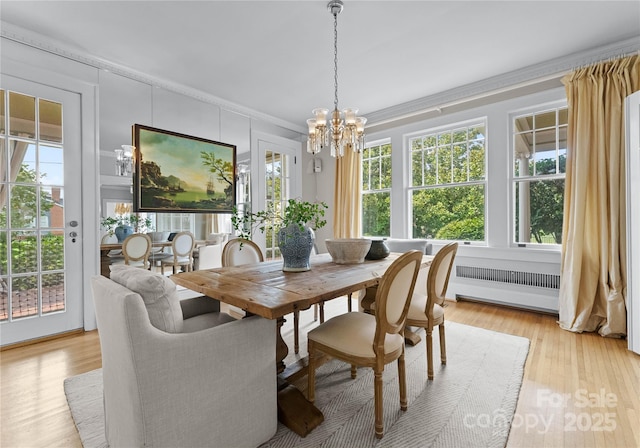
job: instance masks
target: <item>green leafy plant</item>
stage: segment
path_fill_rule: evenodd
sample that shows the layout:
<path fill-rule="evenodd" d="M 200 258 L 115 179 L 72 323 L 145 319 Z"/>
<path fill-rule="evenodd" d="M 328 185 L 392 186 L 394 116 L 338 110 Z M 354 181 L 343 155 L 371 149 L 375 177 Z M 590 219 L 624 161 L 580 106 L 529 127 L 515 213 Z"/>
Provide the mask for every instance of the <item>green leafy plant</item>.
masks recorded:
<path fill-rule="evenodd" d="M 143 233 L 154 230 L 151 218 L 144 218 L 137 215 L 118 215 L 115 217 L 106 217 L 101 220 L 101 225 L 110 235 L 114 234 L 116 228 L 129 225 L 129 226 L 133 227 L 136 233 Z"/>
<path fill-rule="evenodd" d="M 323 227 L 327 224 L 324 218 L 325 212 L 328 207 L 325 202 L 310 202 L 297 199 L 289 199 L 284 211 L 274 207 L 253 213 L 251 212 L 243 212 L 234 207 L 231 219 L 232 225 L 238 236 L 245 239 L 251 239 L 253 232 L 258 229 L 263 233 L 268 227 L 285 228 L 292 224 L 298 225 L 301 231 L 306 225 L 315 230 Z"/>

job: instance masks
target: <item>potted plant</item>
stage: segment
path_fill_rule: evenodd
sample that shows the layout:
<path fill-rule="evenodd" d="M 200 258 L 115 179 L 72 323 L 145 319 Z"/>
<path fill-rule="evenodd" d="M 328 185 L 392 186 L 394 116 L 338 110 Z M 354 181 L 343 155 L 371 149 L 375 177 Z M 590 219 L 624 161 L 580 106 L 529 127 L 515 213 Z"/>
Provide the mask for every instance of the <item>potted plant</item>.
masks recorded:
<path fill-rule="evenodd" d="M 152 220 L 149 218 L 143 218 L 135 214 L 131 214 L 131 205 L 120 203 L 116 205 L 115 211 L 116 215 L 115 217 L 109 216 L 102 219 L 101 226 L 106 230 L 109 235 L 115 234 L 119 242 L 123 242 L 125 238 L 135 232 L 138 233 L 144 233 L 153 229 L 152 224 Z"/>
<path fill-rule="evenodd" d="M 283 257 L 283 271 L 292 272 L 308 271 L 310 269 L 309 258 L 313 247 L 314 237 L 314 231 L 325 226 L 327 221 L 324 219 L 325 211 L 328 207 L 325 202 L 317 202 L 313 203 L 296 199 L 289 199 L 283 213 L 276 209 L 263 210 L 255 213 L 249 212 L 239 212 L 235 207 L 231 219 L 233 227 L 239 237 L 250 240 L 254 230 L 258 229 L 263 232 L 270 226 L 276 227 L 278 245 Z"/>

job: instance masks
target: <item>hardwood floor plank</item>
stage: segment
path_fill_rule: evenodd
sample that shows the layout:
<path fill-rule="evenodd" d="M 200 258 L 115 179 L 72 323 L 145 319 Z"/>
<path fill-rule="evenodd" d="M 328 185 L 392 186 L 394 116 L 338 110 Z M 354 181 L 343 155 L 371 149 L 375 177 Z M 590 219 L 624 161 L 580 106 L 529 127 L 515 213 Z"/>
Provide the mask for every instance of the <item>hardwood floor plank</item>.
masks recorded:
<path fill-rule="evenodd" d="M 625 340 L 603 338 L 596 334 L 578 334 L 562 330 L 558 326 L 556 316 L 469 302 L 446 302 L 445 315 L 447 320 L 529 338 L 531 343 L 514 423 L 508 441 L 507 447 L 640 447 L 640 357 L 627 350 Z M 82 447 L 64 396 L 63 383 L 65 378 L 101 367 L 100 345 L 97 332 L 93 331 L 6 350 L 0 352 L 0 427 L 0 446 L 13 448 L 64 447 Z M 580 398 L 585 394 L 598 394 L 602 391 L 615 397 L 615 404 L 609 407 L 584 403 Z M 334 300 L 325 304 L 325 312 L 346 312 L 344 301 Z M 301 356 L 306 356 L 306 332 L 318 324 L 310 322 L 301 327 Z M 594 421 L 609 412 L 614 414 L 611 425 L 600 425 L 602 430 L 596 430 Z M 297 359 L 291 353 L 287 362 Z"/>

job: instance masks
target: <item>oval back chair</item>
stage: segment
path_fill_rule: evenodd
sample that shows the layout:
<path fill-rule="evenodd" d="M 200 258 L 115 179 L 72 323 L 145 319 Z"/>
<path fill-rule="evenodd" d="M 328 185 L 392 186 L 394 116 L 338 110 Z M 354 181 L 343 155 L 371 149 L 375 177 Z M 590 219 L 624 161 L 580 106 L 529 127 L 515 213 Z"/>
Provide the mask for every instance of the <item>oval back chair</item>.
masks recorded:
<path fill-rule="evenodd" d="M 457 241 L 446 245 L 437 252 L 428 271 L 427 282 L 427 295 L 414 293 L 412 297 L 407 318 L 407 326 L 417 326 L 425 328 L 426 333 L 427 367 L 428 379 L 432 380 L 434 376 L 432 348 L 432 332 L 434 326 L 438 326 L 440 343 L 441 364 L 446 365 L 446 351 L 444 317 L 444 311 L 443 306 L 451 272 L 458 246 Z"/>
<path fill-rule="evenodd" d="M 193 252 L 195 245 L 195 239 L 192 233 L 187 231 L 183 231 L 176 234 L 176 235 L 172 241 L 172 255 L 165 259 L 160 260 L 161 264 L 161 272 L 163 275 L 165 266 L 172 266 L 173 274 L 176 274 L 177 268 L 183 266 L 187 272 L 191 271 L 193 267 Z"/>
<path fill-rule="evenodd" d="M 315 373 L 316 361 L 322 353 L 351 364 L 351 375 L 354 379 L 357 373 L 356 366 L 372 367 L 374 371 L 375 434 L 377 438 L 383 438 L 383 386 L 382 377 L 385 365 L 397 359 L 401 410 L 407 410 L 406 384 L 404 354 L 404 338 L 403 334 L 409 305 L 423 257 L 423 251 L 409 251 L 399 257 L 391 264 L 382 277 L 377 290 L 375 315 L 356 312 L 348 313 L 336 316 L 323 323 L 308 333 L 308 398 L 313 404 L 315 397 Z"/>
<path fill-rule="evenodd" d="M 122 243 L 122 253 L 124 257 L 124 264 L 143 268 L 150 269 L 150 266 L 148 258 L 151 251 L 152 243 L 148 235 L 144 234 L 136 233 L 128 236 Z"/>

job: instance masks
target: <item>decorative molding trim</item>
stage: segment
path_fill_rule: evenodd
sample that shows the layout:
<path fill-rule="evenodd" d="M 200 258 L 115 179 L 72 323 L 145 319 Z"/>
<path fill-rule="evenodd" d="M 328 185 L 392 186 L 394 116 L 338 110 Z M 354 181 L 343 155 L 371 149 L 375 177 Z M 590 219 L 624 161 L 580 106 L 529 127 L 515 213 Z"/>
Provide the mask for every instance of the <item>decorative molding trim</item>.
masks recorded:
<path fill-rule="evenodd" d="M 216 105 L 223 109 L 251 118 L 260 120 L 306 135 L 307 131 L 306 127 L 286 121 L 258 111 L 233 103 L 213 95 L 170 81 L 152 76 L 89 54 L 84 53 L 79 50 L 72 49 L 67 45 L 42 35 L 0 20 L 0 37 L 66 58 L 102 70 L 107 71 L 154 87 L 161 88 L 208 103 Z"/>
<path fill-rule="evenodd" d="M 368 119 L 367 128 L 407 118 L 446 107 L 558 78 L 574 68 L 592 64 L 606 59 L 624 56 L 640 51 L 640 35 L 627 40 L 561 57 L 448 90 L 366 114 Z M 79 51 L 42 35 L 5 22 L 0 20 L 0 37 L 33 47 L 102 70 L 108 71 L 156 87 L 161 88 L 221 107 L 226 110 L 270 123 L 306 135 L 307 128 L 255 110 L 235 104 L 223 99 L 186 86 L 146 74 Z"/>
<path fill-rule="evenodd" d="M 368 119 L 367 127 L 375 126 L 406 118 L 499 93 L 559 78 L 573 69 L 592 64 L 611 58 L 617 58 L 640 51 L 640 36 L 627 40 L 557 58 L 538 64 L 530 66 L 445 91 L 366 114 Z"/>

